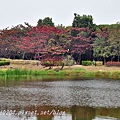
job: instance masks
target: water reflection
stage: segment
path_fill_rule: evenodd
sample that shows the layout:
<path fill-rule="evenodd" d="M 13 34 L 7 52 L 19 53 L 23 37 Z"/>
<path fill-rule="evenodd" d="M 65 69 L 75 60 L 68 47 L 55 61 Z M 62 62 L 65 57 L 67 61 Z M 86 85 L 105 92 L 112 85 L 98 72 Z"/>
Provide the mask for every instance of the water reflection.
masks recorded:
<path fill-rule="evenodd" d="M 31 120 L 107 120 L 105 119 L 110 120 L 114 119 L 119 120 L 120 118 L 120 81 L 102 80 L 82 80 L 72 81 L 74 80 L 50 81 L 4 81 L 4 80 L 0 82 L 0 119 L 9 120 L 26 120 L 24 119 Z"/>
<path fill-rule="evenodd" d="M 99 117 L 94 117 L 96 118 L 92 120 L 119 120 L 116 118 L 103 116 L 97 116 Z"/>
<path fill-rule="evenodd" d="M 61 107 L 45 106 L 33 107 L 35 106 L 30 106 L 28 107 L 23 108 L 25 109 L 20 108 L 16 108 L 12 109 L 1 110 L 0 115 L 0 119 L 9 120 L 18 120 L 18 119 L 22 120 L 26 119 L 27 120 L 119 120 L 120 118 L 120 108 L 108 108 L 110 109 L 105 108 L 101 108 L 83 107 L 73 106 L 69 108 Z"/>

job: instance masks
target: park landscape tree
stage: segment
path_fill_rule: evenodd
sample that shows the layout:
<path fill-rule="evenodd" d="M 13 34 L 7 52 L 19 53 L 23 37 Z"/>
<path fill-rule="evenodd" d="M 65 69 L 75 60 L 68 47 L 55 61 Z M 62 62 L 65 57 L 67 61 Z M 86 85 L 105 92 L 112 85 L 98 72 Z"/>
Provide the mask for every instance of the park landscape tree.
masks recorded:
<path fill-rule="evenodd" d="M 110 31 L 109 34 L 110 50 L 111 54 L 112 54 L 111 57 L 112 59 L 116 57 L 117 55 L 118 59 L 117 61 L 120 62 L 120 24 L 118 23 L 116 24 L 111 26 L 110 30 L 108 31 Z"/>
<path fill-rule="evenodd" d="M 120 53 L 119 55 L 120 51 L 120 35 L 119 37 L 120 28 L 119 24 L 115 24 L 113 25 L 103 25 L 97 26 L 101 29 L 98 30 L 96 36 L 97 34 L 97 36 L 93 44 L 93 50 L 94 54 L 93 54 L 95 58 L 100 59 L 104 58 L 102 59 L 104 59 L 104 63 L 106 62 L 106 58 L 112 59 L 111 60 L 111 61 L 116 57 L 118 57 L 118 62 L 120 58 L 119 59 Z"/>
<path fill-rule="evenodd" d="M 30 25 L 27 23 L 24 24 L 27 26 L 25 26 L 21 24 L 18 25 L 14 27 L 14 26 L 11 28 L 7 28 L 0 31 L 0 41 L 1 45 L 0 43 L 1 52 L 1 56 L 9 58 L 15 58 L 17 56 L 19 59 L 21 54 L 21 53 L 20 49 L 16 46 L 19 42 L 21 39 L 22 38 L 25 36 L 27 31 L 28 31 L 31 26 L 32 25 Z"/>
<path fill-rule="evenodd" d="M 84 54 L 90 54 L 91 57 L 92 55 L 92 46 L 93 40 L 95 36 L 95 25 L 93 23 L 93 19 L 91 15 L 82 15 L 84 16 L 77 15 L 75 12 L 73 22 L 72 24 L 71 35 L 72 36 L 71 39 L 72 37 L 71 42 L 71 48 L 70 46 L 72 54 L 77 54 L 78 58 L 77 56 L 77 63 L 80 64 L 81 62 L 81 56 Z"/>
<path fill-rule="evenodd" d="M 110 44 L 108 40 L 109 36 L 108 34 L 108 30 L 106 28 L 104 29 L 99 30 L 101 31 L 97 31 L 96 36 L 97 36 L 94 41 L 93 44 L 93 54 L 94 58 L 98 58 L 96 59 L 101 60 L 103 59 L 105 65 L 106 61 L 106 57 L 107 58 L 111 56 L 110 49 Z"/>
<path fill-rule="evenodd" d="M 17 53 L 18 55 L 17 51 L 17 47 L 13 46 L 15 45 L 15 41 L 13 41 L 13 35 L 15 37 L 19 37 L 21 33 L 22 34 L 24 34 L 19 31 L 20 30 L 19 27 L 21 26 L 17 26 L 11 29 L 7 29 L 9 28 L 3 29 L 0 33 L 1 33 L 0 36 L 0 46 L 1 52 L 0 50 L 1 54 L 0 52 L 1 56 L 9 58 L 9 57 L 13 56 L 14 57 Z"/>
<path fill-rule="evenodd" d="M 72 32 L 77 33 L 78 33 L 77 36 L 74 37 L 74 35 L 71 39 L 71 41 L 70 50 L 73 55 L 76 54 L 78 55 L 77 62 L 76 60 L 77 64 L 79 64 L 81 63 L 81 55 L 86 53 L 88 50 L 90 55 L 91 54 L 92 46 L 92 40 L 93 42 L 92 34 L 91 30 L 88 28 L 72 28 Z"/>

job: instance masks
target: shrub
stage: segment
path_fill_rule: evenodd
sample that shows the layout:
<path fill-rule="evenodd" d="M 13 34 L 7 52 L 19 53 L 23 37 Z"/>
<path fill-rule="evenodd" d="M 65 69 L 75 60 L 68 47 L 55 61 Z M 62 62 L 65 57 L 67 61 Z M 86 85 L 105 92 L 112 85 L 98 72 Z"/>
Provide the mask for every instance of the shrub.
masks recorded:
<path fill-rule="evenodd" d="M 106 63 L 107 68 L 108 67 L 113 66 L 120 67 L 120 62 L 112 62 L 110 61 Z"/>
<path fill-rule="evenodd" d="M 6 59 L 4 58 L 0 58 L 0 61 L 6 61 Z"/>
<path fill-rule="evenodd" d="M 65 67 L 66 66 L 72 66 L 74 64 L 74 60 L 62 60 L 58 61 L 55 61 L 57 62 L 51 61 L 42 61 L 42 65 L 47 66 L 62 66 L 64 62 Z"/>
<path fill-rule="evenodd" d="M 0 58 L 0 61 L 10 61 L 12 59 L 4 58 Z"/>
<path fill-rule="evenodd" d="M 8 61 L 0 61 L 0 66 L 10 65 L 10 62 Z"/>
<path fill-rule="evenodd" d="M 93 65 L 93 62 L 91 61 L 82 61 L 82 65 L 84 66 L 88 66 Z"/>
<path fill-rule="evenodd" d="M 103 64 L 103 62 L 101 61 L 96 61 L 95 64 L 95 66 L 102 66 Z"/>
<path fill-rule="evenodd" d="M 43 60 L 42 65 L 48 67 L 49 66 L 53 66 L 54 65 L 52 61 L 44 61 Z"/>

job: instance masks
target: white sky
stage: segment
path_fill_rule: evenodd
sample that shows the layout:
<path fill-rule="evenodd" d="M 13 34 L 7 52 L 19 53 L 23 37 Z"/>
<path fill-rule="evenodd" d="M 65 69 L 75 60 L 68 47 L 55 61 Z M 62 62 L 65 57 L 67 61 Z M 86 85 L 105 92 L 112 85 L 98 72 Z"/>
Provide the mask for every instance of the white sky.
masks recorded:
<path fill-rule="evenodd" d="M 8 27 L 12 28 L 10 27 L 20 24 L 24 24 L 24 22 L 28 22 L 30 24 L 34 26 L 37 24 L 38 19 L 45 19 L 43 18 L 48 17 L 52 18 L 55 25 L 62 24 L 65 26 L 69 26 L 73 24 L 72 23 L 74 17 L 74 13 L 80 14 L 81 15 L 85 14 L 86 15 L 92 15 L 93 17 L 93 22 L 96 24 L 113 24 L 118 22 L 119 20 L 120 22 L 120 0 L 0 0 L 0 29 L 2 29 Z"/>

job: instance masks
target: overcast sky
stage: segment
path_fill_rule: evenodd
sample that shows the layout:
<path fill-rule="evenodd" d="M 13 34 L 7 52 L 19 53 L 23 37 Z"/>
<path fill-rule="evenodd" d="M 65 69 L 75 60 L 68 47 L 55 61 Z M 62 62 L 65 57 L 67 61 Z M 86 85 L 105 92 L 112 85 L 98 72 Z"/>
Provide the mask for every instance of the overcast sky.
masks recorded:
<path fill-rule="evenodd" d="M 38 19 L 45 19 L 43 18 L 48 17 L 52 18 L 55 25 L 62 24 L 65 26 L 70 26 L 72 23 L 74 17 L 74 13 L 80 14 L 81 15 L 85 14 L 86 15 L 92 15 L 93 17 L 93 22 L 96 24 L 113 24 L 118 22 L 119 20 L 120 22 L 120 0 L 1 0 L 0 5 L 0 29 L 6 28 L 7 27 L 11 27 L 20 24 L 24 24 L 24 22 L 28 22 L 30 24 L 34 26 L 37 24 Z"/>

